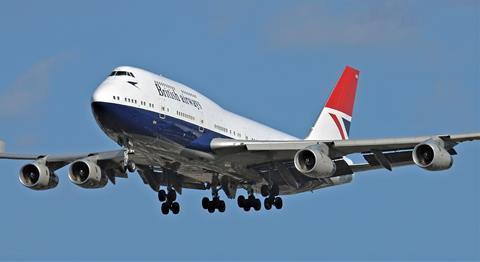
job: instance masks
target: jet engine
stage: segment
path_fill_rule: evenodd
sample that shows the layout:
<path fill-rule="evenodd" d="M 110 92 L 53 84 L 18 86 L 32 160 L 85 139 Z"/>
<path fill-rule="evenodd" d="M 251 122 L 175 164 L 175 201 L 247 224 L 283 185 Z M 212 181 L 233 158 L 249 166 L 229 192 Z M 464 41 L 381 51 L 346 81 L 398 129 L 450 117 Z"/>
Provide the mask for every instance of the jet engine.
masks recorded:
<path fill-rule="evenodd" d="M 45 190 L 53 188 L 58 185 L 58 178 L 48 167 L 40 163 L 36 162 L 34 163 L 28 164 L 22 167 L 20 170 L 19 180 L 24 186 L 34 190 Z"/>
<path fill-rule="evenodd" d="M 334 162 L 328 156 L 328 147 L 323 144 L 317 144 L 305 148 L 297 152 L 294 158 L 294 163 L 297 170 L 307 176 L 314 178 L 324 178 L 332 176 L 336 170 L 336 166 Z"/>
<path fill-rule="evenodd" d="M 107 185 L 108 180 L 106 176 L 102 174 L 101 168 L 94 162 L 90 160 L 78 160 L 71 164 L 69 171 L 69 179 L 75 184 L 83 188 L 101 188 Z"/>
<path fill-rule="evenodd" d="M 425 169 L 432 171 L 436 171 L 449 169 L 452 166 L 453 162 L 452 156 L 450 154 L 445 148 L 444 141 L 438 138 L 436 139 L 431 139 L 417 145 L 413 150 L 412 155 L 414 163 L 418 166 Z"/>

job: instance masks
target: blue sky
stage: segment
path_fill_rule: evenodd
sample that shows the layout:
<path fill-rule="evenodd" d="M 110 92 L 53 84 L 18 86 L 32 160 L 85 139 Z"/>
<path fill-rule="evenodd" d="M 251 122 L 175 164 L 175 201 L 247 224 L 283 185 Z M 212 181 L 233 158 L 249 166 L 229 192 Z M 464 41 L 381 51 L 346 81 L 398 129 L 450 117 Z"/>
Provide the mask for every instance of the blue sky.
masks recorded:
<path fill-rule="evenodd" d="M 3 1 L 0 16 L 1 47 L 0 52 L 0 138 L 6 141 L 8 151 L 62 153 L 108 150 L 117 148 L 98 128 L 92 116 L 89 103 L 92 92 L 113 68 L 120 65 L 138 66 L 182 82 L 210 97 L 226 108 L 300 137 L 305 136 L 346 64 L 362 70 L 350 138 L 388 137 L 471 132 L 480 131 L 480 20 L 479 1 L 455 1 L 197 1 Z M 230 200 L 225 214 L 208 214 L 199 203 L 209 192 L 186 190 L 180 198 L 182 213 L 177 216 L 162 216 L 156 194 L 136 175 L 100 190 L 84 190 L 70 183 L 61 169 L 59 187 L 45 192 L 35 192 L 23 187 L 16 178 L 22 162 L 1 161 L 0 192 L 0 259 L 71 260 L 139 260 L 399 260 L 480 259 L 480 146 L 478 142 L 458 145 L 453 169 L 432 173 L 413 167 L 400 168 L 391 173 L 383 170 L 359 174 L 351 184 L 283 198 L 285 207 L 280 211 L 244 213 Z"/>

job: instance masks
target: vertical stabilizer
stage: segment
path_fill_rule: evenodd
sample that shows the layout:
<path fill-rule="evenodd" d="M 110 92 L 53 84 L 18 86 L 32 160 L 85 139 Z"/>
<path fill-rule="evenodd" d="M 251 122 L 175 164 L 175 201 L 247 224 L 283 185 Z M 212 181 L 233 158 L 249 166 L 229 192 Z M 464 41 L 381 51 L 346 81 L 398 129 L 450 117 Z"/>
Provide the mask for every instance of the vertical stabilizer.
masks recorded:
<path fill-rule="evenodd" d="M 5 151 L 5 144 L 1 139 L 0 141 L 0 153 L 4 153 Z"/>
<path fill-rule="evenodd" d="M 348 139 L 352 117 L 357 86 L 359 75 L 359 71 L 351 67 L 347 66 L 344 70 L 341 76 L 331 94 L 328 100 L 306 139 L 307 140 L 343 140 Z"/>

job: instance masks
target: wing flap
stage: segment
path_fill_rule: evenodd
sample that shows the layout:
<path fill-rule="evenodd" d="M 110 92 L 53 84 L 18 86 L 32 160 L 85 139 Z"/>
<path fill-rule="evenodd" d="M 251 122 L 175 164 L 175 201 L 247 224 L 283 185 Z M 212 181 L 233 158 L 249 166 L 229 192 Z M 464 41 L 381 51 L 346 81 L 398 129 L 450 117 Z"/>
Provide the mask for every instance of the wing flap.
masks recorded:
<path fill-rule="evenodd" d="M 384 156 L 385 160 L 387 160 L 391 168 L 396 166 L 409 164 L 413 163 L 412 155 L 412 151 L 401 151 L 399 152 L 395 152 L 385 153 L 381 154 Z M 367 161 L 370 166 L 384 167 L 383 165 L 375 155 L 374 153 L 363 154 L 364 159 Z"/>

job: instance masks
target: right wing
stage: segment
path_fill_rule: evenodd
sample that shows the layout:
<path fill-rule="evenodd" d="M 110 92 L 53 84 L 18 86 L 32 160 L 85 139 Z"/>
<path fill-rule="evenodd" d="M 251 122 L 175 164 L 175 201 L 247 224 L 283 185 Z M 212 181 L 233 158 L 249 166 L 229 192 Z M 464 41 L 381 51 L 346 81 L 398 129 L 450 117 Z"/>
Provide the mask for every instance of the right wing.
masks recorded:
<path fill-rule="evenodd" d="M 279 183 L 288 185 L 301 192 L 303 187 L 314 180 L 322 180 L 348 175 L 359 172 L 382 168 L 390 170 L 394 167 L 414 164 L 413 151 L 417 145 L 425 143 L 433 143 L 434 147 L 444 149 L 445 154 L 456 155 L 454 148 L 459 143 L 467 141 L 480 140 L 480 133 L 445 135 L 397 138 L 334 140 L 321 141 L 309 140 L 275 141 L 253 141 L 226 139 L 213 139 L 211 147 L 221 159 L 227 162 L 236 163 L 256 172 L 260 177 L 264 174 L 277 179 Z M 298 152 L 313 147 L 319 147 L 334 162 L 336 169 L 334 173 L 329 176 L 320 175 L 315 179 L 314 174 L 307 175 L 296 167 L 293 160 Z M 361 153 L 367 162 L 363 163 L 353 163 L 343 157 L 355 153 Z M 450 165 L 444 165 L 446 170 Z"/>

